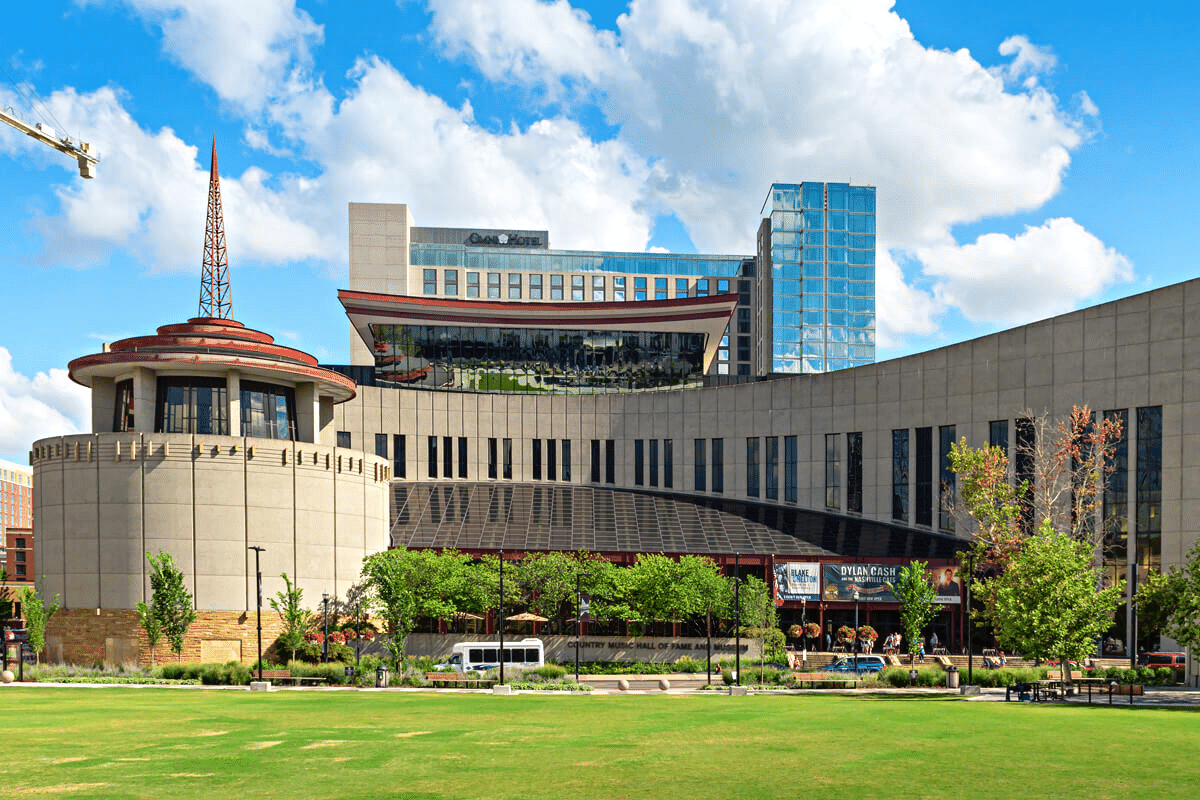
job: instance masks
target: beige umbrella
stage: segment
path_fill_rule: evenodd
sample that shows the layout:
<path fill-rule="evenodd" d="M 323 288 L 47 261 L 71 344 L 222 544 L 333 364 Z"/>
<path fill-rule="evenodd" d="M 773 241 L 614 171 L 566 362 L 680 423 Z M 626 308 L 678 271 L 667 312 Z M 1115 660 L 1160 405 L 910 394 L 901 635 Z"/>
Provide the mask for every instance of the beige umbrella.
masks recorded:
<path fill-rule="evenodd" d="M 452 619 L 465 620 L 482 620 L 484 617 L 468 612 L 459 612 L 452 615 Z"/>
<path fill-rule="evenodd" d="M 526 612 L 525 612 L 504 618 L 508 621 L 546 622 L 549 618 Z"/>

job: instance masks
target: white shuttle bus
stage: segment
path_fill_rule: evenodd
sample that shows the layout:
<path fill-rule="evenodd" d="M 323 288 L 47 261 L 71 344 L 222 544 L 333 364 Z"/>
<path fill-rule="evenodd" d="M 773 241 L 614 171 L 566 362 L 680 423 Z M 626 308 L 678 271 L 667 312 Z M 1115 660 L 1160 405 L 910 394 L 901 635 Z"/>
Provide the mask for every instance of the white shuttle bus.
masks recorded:
<path fill-rule="evenodd" d="M 500 645 L 498 641 L 473 641 L 453 644 L 450 658 L 445 664 L 436 665 L 442 669 L 449 667 L 460 673 L 471 671 L 485 671 L 499 667 Z M 542 640 L 535 638 L 528 638 L 521 640 L 503 642 L 504 662 L 506 666 L 527 669 L 539 667 L 544 664 L 544 646 Z"/>

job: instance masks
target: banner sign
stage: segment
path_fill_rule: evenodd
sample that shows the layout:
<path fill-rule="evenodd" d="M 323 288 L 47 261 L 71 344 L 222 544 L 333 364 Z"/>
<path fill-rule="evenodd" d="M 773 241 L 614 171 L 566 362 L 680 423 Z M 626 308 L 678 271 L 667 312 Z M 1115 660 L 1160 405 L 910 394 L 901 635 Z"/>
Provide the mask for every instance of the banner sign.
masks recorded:
<path fill-rule="evenodd" d="M 787 602 L 817 601 L 819 597 L 820 563 L 811 562 L 783 562 L 774 564 L 776 595 L 779 600 Z"/>
<path fill-rule="evenodd" d="M 822 598 L 828 601 L 854 601 L 853 595 L 857 591 L 861 602 L 897 602 L 896 598 L 888 588 L 886 584 L 894 584 L 898 579 L 899 564 L 834 564 L 826 563 L 822 565 L 823 589 Z"/>
<path fill-rule="evenodd" d="M 935 603 L 944 604 L 960 604 L 963 591 L 961 583 L 958 575 L 959 567 L 955 566 L 932 567 L 929 572 L 931 582 L 937 594 L 934 600 Z"/>

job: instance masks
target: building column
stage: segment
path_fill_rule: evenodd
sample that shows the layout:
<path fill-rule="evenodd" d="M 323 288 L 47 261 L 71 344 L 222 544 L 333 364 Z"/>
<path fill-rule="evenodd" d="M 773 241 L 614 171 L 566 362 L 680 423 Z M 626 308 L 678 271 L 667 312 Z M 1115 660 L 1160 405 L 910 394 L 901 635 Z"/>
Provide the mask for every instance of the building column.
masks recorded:
<path fill-rule="evenodd" d="M 134 369 L 133 380 L 134 408 L 134 431 L 141 433 L 155 433 L 155 423 L 157 396 L 156 373 L 148 368 L 138 367 Z"/>
<path fill-rule="evenodd" d="M 229 426 L 229 436 L 242 436 L 241 425 L 240 400 L 240 373 L 236 370 L 229 370 L 226 374 L 227 402 Z"/>
<path fill-rule="evenodd" d="M 319 443 L 319 420 L 320 416 L 318 388 L 316 382 L 305 382 L 297 385 L 295 389 L 295 399 L 297 418 L 297 437 L 301 442 Z"/>

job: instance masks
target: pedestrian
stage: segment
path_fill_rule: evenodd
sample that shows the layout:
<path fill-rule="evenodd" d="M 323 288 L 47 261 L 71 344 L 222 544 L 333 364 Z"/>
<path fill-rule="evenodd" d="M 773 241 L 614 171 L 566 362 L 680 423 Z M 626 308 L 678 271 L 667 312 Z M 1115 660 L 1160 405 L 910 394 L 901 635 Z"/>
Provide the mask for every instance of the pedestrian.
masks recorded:
<path fill-rule="evenodd" d="M 935 631 L 930 638 L 930 645 L 932 650 L 935 651 L 939 648 L 939 640 Z"/>
<path fill-rule="evenodd" d="M 830 632 L 827 630 L 825 634 L 825 651 L 829 653 L 832 649 L 832 638 Z"/>

